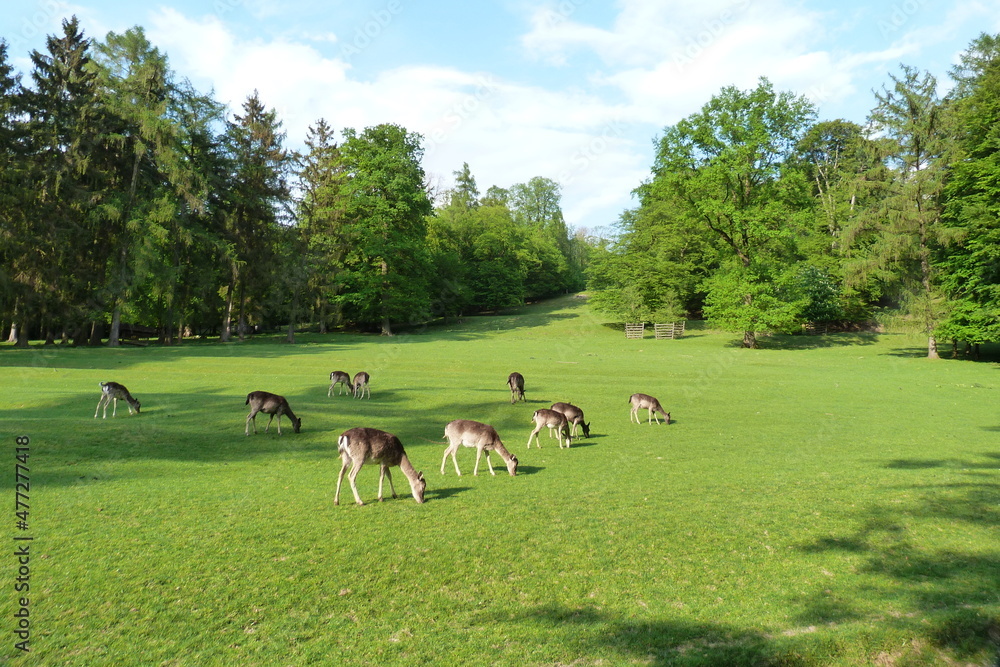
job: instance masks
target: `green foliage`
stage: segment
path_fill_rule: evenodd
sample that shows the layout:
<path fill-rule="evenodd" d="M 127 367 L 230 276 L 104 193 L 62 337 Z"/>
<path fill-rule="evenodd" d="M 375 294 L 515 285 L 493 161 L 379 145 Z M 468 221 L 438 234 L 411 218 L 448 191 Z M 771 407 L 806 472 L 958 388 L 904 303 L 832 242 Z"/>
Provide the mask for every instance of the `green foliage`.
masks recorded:
<path fill-rule="evenodd" d="M 709 289 L 705 312 L 712 311 L 716 321 L 730 327 L 745 322 L 744 345 L 756 347 L 755 330 L 783 329 L 796 308 L 795 303 L 779 303 L 784 291 L 755 281 L 761 267 L 774 262 L 792 262 L 796 257 L 796 241 L 803 221 L 799 213 L 806 200 L 807 182 L 788 162 L 815 112 L 810 102 L 786 92 L 776 93 L 767 79 L 762 79 L 755 90 L 743 91 L 727 86 L 698 112 L 666 130 L 659 142 L 653 184 L 639 191 L 645 198 L 666 196 L 679 204 L 682 216 L 705 227 L 735 260 L 724 274 L 704 282 Z M 739 297 L 731 292 L 738 288 L 748 291 Z M 766 311 L 773 306 L 778 310 L 771 315 Z M 764 303 L 752 304 L 758 295 Z"/>
<path fill-rule="evenodd" d="M 705 281 L 706 297 L 704 315 L 711 325 L 727 331 L 740 332 L 763 332 L 790 333 L 798 330 L 808 307 L 813 304 L 804 289 L 802 274 L 794 269 L 754 265 L 719 272 Z M 755 346 L 744 338 L 744 346 L 751 347 Z"/>
<path fill-rule="evenodd" d="M 351 129 L 346 130 L 342 153 L 348 179 L 345 185 L 346 201 L 344 230 L 350 243 L 341 280 L 344 288 L 338 297 L 347 319 L 369 325 L 380 324 L 384 334 L 391 333 L 390 322 L 423 322 L 430 314 L 430 264 L 426 244 L 426 218 L 432 207 L 424 185 L 424 171 L 420 164 L 422 154 L 421 137 L 397 125 L 384 124 L 367 128 L 360 134 Z"/>

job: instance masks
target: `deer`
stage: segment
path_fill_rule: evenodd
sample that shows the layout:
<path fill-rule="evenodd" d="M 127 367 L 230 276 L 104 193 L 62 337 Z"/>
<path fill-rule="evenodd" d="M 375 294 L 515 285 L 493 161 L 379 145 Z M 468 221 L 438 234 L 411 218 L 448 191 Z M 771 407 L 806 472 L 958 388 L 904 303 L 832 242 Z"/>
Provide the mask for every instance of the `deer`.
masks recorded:
<path fill-rule="evenodd" d="M 328 397 L 332 395 L 333 390 L 335 386 L 340 385 L 338 388 L 338 395 L 341 395 L 342 391 L 340 390 L 346 390 L 351 381 L 350 375 L 343 371 L 334 371 L 330 373 L 330 386 L 328 392 Z"/>
<path fill-rule="evenodd" d="M 654 418 L 657 424 L 660 424 L 659 420 L 655 413 L 658 412 L 664 415 L 666 423 L 669 426 L 671 417 L 669 413 L 665 412 L 660 403 L 656 398 L 645 394 L 637 393 L 631 395 L 629 400 L 631 404 L 630 423 L 633 419 L 637 423 L 641 423 L 638 417 L 638 410 L 647 408 L 649 416 L 648 423 L 651 423 Z"/>
<path fill-rule="evenodd" d="M 511 454 L 504 446 L 494 427 L 490 425 L 474 421 L 458 419 L 451 422 L 445 427 L 444 436 L 449 442 L 442 459 L 441 474 L 444 476 L 447 458 L 451 455 L 456 472 L 461 477 L 461 472 L 457 463 L 456 452 L 462 445 L 476 448 L 476 461 L 473 475 L 478 477 L 478 469 L 480 458 L 485 450 L 487 463 L 491 475 L 496 476 L 490 458 L 490 452 L 496 452 L 505 462 L 510 476 L 515 476 L 519 460 Z"/>
<path fill-rule="evenodd" d="M 585 438 L 589 438 L 590 430 L 590 423 L 584 422 L 584 413 L 580 408 L 568 403 L 558 402 L 551 405 L 551 410 L 561 413 L 566 416 L 567 420 L 573 425 L 572 430 L 572 436 L 576 438 L 577 432 L 577 426 L 581 427 Z"/>
<path fill-rule="evenodd" d="M 300 433 L 301 419 L 296 417 L 292 411 L 287 400 L 282 396 L 263 391 L 253 391 L 247 395 L 245 406 L 250 404 L 251 408 L 246 420 L 245 434 L 249 436 L 250 423 L 253 422 L 254 434 L 257 434 L 255 416 L 260 412 L 271 415 L 264 432 L 268 432 L 270 424 L 277 415 L 278 420 L 277 425 L 278 435 L 281 436 L 281 416 L 286 416 L 290 419 L 294 433 Z"/>
<path fill-rule="evenodd" d="M 569 448 L 571 443 L 571 439 L 567 417 L 559 412 L 549 409 L 540 409 L 535 411 L 532 418 L 535 428 L 529 436 L 527 447 L 529 450 L 533 437 L 537 447 L 540 448 L 540 443 L 538 439 L 538 432 L 544 427 L 550 428 L 550 435 L 553 428 L 557 429 L 557 433 L 559 440 L 559 447 L 563 447 L 563 436 L 565 433 L 566 441 L 566 447 Z"/>
<path fill-rule="evenodd" d="M 514 404 L 519 399 L 526 402 L 524 391 L 524 376 L 517 372 L 512 372 L 508 378 L 507 383 L 511 391 L 511 403 Z"/>
<path fill-rule="evenodd" d="M 352 388 L 355 398 L 363 398 L 366 392 L 370 400 L 370 390 L 369 385 L 370 375 L 364 371 L 356 373 L 353 379 Z"/>
<path fill-rule="evenodd" d="M 364 505 L 356 486 L 356 478 L 364 463 L 380 465 L 378 500 L 383 501 L 383 481 L 388 477 L 392 498 L 397 498 L 389 468 L 398 465 L 409 481 L 414 499 L 418 503 L 423 503 L 426 485 L 422 472 L 416 471 L 410 462 L 398 437 L 392 434 L 372 428 L 356 427 L 343 432 L 338 439 L 338 449 L 343 463 L 339 475 L 334 504 L 338 506 L 342 481 L 349 468 L 348 480 L 356 502 L 360 506 Z"/>
<path fill-rule="evenodd" d="M 96 418 L 103 402 L 104 413 L 102 418 L 106 419 L 106 411 L 108 404 L 113 402 L 113 417 L 116 416 L 117 401 L 122 400 L 127 401 L 130 416 L 134 407 L 136 415 L 140 413 L 140 402 L 133 397 L 125 386 L 119 383 L 113 382 L 101 382 L 100 385 L 102 391 L 102 395 L 98 403 L 94 418 Z"/>

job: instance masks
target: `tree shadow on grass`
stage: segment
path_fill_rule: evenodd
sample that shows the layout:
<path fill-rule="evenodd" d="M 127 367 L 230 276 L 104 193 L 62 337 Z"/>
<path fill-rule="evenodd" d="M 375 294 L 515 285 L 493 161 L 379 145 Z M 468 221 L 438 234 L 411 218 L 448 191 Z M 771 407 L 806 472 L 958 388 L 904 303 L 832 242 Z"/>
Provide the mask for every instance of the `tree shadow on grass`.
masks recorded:
<path fill-rule="evenodd" d="M 799 610 L 798 620 L 805 624 L 840 622 L 860 616 L 852 601 L 871 598 L 873 589 L 864 579 L 890 580 L 892 608 L 907 610 L 911 613 L 883 614 L 878 620 L 914 637 L 914 654 L 907 657 L 912 665 L 928 662 L 976 661 L 1000 659 L 1000 619 L 991 613 L 1000 585 L 1000 552 L 973 546 L 966 553 L 953 547 L 936 549 L 913 540 L 912 523 L 947 524 L 962 532 L 962 526 L 990 529 L 1000 525 L 1000 477 L 995 473 L 997 454 L 986 454 L 986 461 L 967 461 L 898 459 L 888 462 L 884 467 L 917 475 L 912 482 L 903 484 L 900 495 L 906 502 L 857 510 L 857 528 L 843 534 L 823 536 L 799 547 L 805 553 L 843 553 L 861 561 L 854 568 L 864 578 L 855 583 L 849 578 L 825 583 L 812 592 L 791 601 Z M 970 481 L 927 485 L 920 472 L 943 467 L 959 469 Z"/>
<path fill-rule="evenodd" d="M 879 339 L 879 334 L 864 332 L 839 332 L 816 336 L 776 334 L 759 338 L 758 343 L 761 350 L 778 350 L 785 351 L 845 347 L 869 346 L 877 343 Z M 738 339 L 729 342 L 729 347 L 742 347 L 742 341 Z"/>
<path fill-rule="evenodd" d="M 780 665 L 787 667 L 803 667 L 821 662 L 804 654 L 800 640 L 777 637 L 718 624 L 680 621 L 638 621 L 618 616 L 590 607 L 573 608 L 550 605 L 530 609 L 516 615 L 484 619 L 486 624 L 502 626 L 513 624 L 530 626 L 524 634 L 538 634 L 539 630 L 580 658 L 578 662 L 589 664 L 642 664 L 656 667 L 675 666 L 707 667 L 722 665 L 734 667 Z"/>

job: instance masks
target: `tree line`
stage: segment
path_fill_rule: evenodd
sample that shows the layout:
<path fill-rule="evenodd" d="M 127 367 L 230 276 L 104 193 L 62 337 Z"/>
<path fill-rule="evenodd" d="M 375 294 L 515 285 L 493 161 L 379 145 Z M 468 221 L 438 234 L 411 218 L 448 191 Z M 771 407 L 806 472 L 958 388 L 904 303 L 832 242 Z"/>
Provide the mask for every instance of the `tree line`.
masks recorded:
<path fill-rule="evenodd" d="M 815 107 L 806 97 L 776 90 L 766 78 L 750 91 L 726 86 L 697 112 L 666 128 L 657 141 L 651 176 L 634 190 L 639 206 L 622 213 L 618 238 L 597 244 L 590 260 L 589 283 L 594 305 L 622 321 L 664 321 L 700 314 L 726 330 L 743 333 L 743 346 L 756 348 L 758 332 L 794 332 L 805 322 L 864 323 L 891 312 L 927 334 L 928 356 L 938 357 L 938 341 L 951 341 L 954 355 L 962 342 L 969 346 L 1000 340 L 1000 35 L 982 34 L 972 42 L 951 71 L 954 86 L 943 98 L 934 76 L 904 65 L 878 93 L 864 125 L 844 120 L 817 121 Z"/>
<path fill-rule="evenodd" d="M 438 317 L 496 309 L 583 288 L 587 251 L 585 239 L 570 236 L 560 209 L 560 185 L 542 176 L 507 188 L 493 186 L 481 195 L 467 163 L 456 174 L 455 188 L 433 193 L 422 167 L 422 137 L 393 123 L 336 132 L 324 118 L 309 126 L 304 151 L 289 150 L 281 119 L 253 92 L 234 113 L 172 71 L 167 56 L 149 42 L 140 26 L 98 41 L 86 37 L 76 17 L 62 21 L 62 34 L 47 36 L 45 52 L 33 51 L 28 81 L 10 65 L 7 42 L 0 42 L 0 320 L 18 346 L 32 340 L 117 344 L 130 330 L 151 329 L 168 345 L 190 333 L 242 339 L 258 327 L 288 326 L 289 341 L 298 325 L 308 323 L 323 331 L 342 325 L 391 333 L 393 326 L 419 324 Z"/>

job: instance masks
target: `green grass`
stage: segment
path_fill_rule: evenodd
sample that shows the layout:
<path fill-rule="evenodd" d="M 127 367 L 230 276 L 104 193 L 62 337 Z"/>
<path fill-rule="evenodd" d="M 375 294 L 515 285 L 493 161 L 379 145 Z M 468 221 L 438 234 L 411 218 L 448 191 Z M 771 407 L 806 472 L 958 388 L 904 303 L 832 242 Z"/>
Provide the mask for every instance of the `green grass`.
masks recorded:
<path fill-rule="evenodd" d="M 574 297 L 388 339 L 355 335 L 301 336 L 294 347 L 266 337 L 242 344 L 110 349 L 0 347 L 0 368 L 8 406 L 0 415 L 7 471 L 0 478 L 10 554 L 14 535 L 31 535 L 31 654 L 14 650 L 16 558 L 0 558 L 0 660 L 15 665 L 414 665 L 857 665 L 996 664 L 1000 634 L 1000 429 L 998 364 L 925 360 L 917 337 L 854 334 L 766 339 L 767 350 L 736 350 L 732 336 L 693 327 L 679 341 L 627 340 Z M 335 437 L 352 426 L 371 426 L 397 433 L 428 482 L 426 505 L 415 504 L 402 473 L 394 474 L 400 499 L 376 503 L 377 468 L 365 467 L 358 480 L 365 507 L 354 506 L 346 482 L 340 507 L 332 505 L 339 467 Z M 492 423 L 521 464 L 518 476 L 472 474 L 473 450 L 458 452 L 464 475 L 440 474 L 443 426 L 456 417 Z M 584 408 L 593 436 L 562 450 L 542 432 L 542 449 L 525 450 L 532 411 L 558 400 Z M 245 395 L 256 388 L 284 394 L 304 423 L 301 433 L 244 435 Z M 30 531 L 14 529 L 14 439 L 31 436 Z M 124 382 L 143 404 L 141 416 L 93 419 L 101 380 Z M 638 391 L 658 396 L 676 421 L 669 426 L 629 424 L 628 395 Z M 371 372 L 371 401 L 326 395 L 330 370 Z M 511 406 L 505 380 L 514 369 L 525 375 L 528 402 Z"/>

